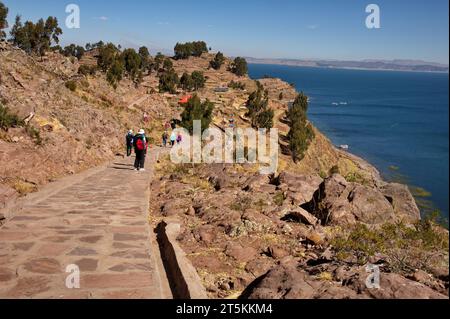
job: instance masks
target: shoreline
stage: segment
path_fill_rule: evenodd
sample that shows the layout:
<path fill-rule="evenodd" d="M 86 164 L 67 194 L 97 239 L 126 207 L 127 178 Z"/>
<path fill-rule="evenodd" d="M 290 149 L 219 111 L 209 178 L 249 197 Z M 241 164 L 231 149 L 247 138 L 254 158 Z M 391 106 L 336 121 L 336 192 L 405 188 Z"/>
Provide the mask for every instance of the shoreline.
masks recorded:
<path fill-rule="evenodd" d="M 299 65 L 291 63 L 273 63 L 257 62 L 251 61 L 248 65 L 256 65 L 279 66 L 287 66 L 301 68 L 327 69 L 328 70 L 344 70 L 367 71 L 391 72 L 417 73 L 434 74 L 450 74 L 450 71 L 426 71 L 410 70 L 388 69 L 361 68 L 353 67 L 328 67 L 313 65 Z"/>

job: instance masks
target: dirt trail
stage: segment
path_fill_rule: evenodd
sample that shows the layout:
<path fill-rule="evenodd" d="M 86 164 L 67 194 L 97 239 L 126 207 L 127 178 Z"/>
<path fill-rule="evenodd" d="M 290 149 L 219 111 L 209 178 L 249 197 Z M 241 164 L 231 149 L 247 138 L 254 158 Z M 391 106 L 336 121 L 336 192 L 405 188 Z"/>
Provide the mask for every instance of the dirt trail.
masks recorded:
<path fill-rule="evenodd" d="M 60 191 L 43 193 L 41 199 L 28 204 L 0 229 L 0 298 L 168 298 L 172 297 L 153 235 L 148 223 L 149 185 L 152 175 L 153 164 L 158 154 L 153 150 L 147 162 L 148 170 L 144 172 L 133 171 L 132 158 L 128 159 L 119 158 L 113 163 L 73 183 L 67 181 L 66 186 L 60 184 Z M 77 265 L 80 270 L 80 289 L 70 289 L 66 287 L 67 269 L 68 265 Z"/>

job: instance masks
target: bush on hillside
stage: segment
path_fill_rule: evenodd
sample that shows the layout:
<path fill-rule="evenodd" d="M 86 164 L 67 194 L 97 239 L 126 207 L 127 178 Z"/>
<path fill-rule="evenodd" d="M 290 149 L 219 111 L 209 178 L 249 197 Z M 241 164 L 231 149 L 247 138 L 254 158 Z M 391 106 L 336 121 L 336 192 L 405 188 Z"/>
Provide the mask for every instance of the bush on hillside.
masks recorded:
<path fill-rule="evenodd" d="M 246 106 L 248 110 L 246 116 L 250 117 L 253 128 L 264 128 L 269 129 L 273 127 L 273 120 L 274 112 L 269 107 L 269 102 L 268 93 L 263 87 L 260 82 L 257 82 L 257 90 L 250 95 L 247 101 Z"/>
<path fill-rule="evenodd" d="M 213 69 L 218 70 L 219 70 L 224 63 L 225 62 L 225 58 L 223 54 L 220 52 L 218 52 L 215 56 L 213 60 L 211 62 L 210 60 L 210 65 Z"/>
<path fill-rule="evenodd" d="M 68 46 L 67 46 L 63 49 L 61 51 L 62 54 L 68 57 L 75 57 L 79 60 L 82 58 L 85 53 L 85 49 L 83 47 L 75 45 L 76 44 L 72 44 Z"/>
<path fill-rule="evenodd" d="M 0 103 L 0 129 L 7 131 L 10 128 L 23 126 L 24 124 L 23 120 L 19 119 L 19 118 L 16 114 L 12 114 L 8 108 L 4 106 Z"/>
<path fill-rule="evenodd" d="M 85 76 L 90 75 L 95 75 L 96 71 L 97 71 L 97 67 L 95 66 L 81 65 L 78 70 L 78 73 Z"/>
<path fill-rule="evenodd" d="M 172 69 L 169 70 L 162 73 L 161 73 L 159 81 L 159 89 L 160 93 L 167 92 L 174 94 L 176 93 L 176 89 L 179 83 L 179 79 L 177 73 Z"/>
<path fill-rule="evenodd" d="M 74 81 L 68 81 L 65 83 L 66 89 L 67 87 L 70 91 L 75 92 L 77 88 L 77 83 Z"/>
<path fill-rule="evenodd" d="M 118 84 L 122 79 L 125 68 L 123 63 L 121 59 L 115 59 L 112 64 L 107 73 L 107 81 L 112 85 L 114 89 L 116 89 Z"/>
<path fill-rule="evenodd" d="M 243 76 L 247 74 L 248 72 L 248 66 L 247 62 L 244 58 L 238 57 L 236 57 L 232 64 L 230 71 L 235 74 L 239 76 Z"/>
<path fill-rule="evenodd" d="M 245 83 L 240 82 L 236 82 L 232 80 L 228 85 L 229 88 L 239 90 L 245 90 L 246 86 Z"/>

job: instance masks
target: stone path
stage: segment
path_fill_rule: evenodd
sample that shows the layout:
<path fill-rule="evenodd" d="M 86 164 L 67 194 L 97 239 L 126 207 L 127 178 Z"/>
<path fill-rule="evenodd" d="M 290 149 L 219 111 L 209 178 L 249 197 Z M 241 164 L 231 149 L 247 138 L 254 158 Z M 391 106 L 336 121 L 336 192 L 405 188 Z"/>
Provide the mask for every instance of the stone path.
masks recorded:
<path fill-rule="evenodd" d="M 121 159 L 77 182 L 49 195 L 30 205 L 26 205 L 22 211 L 6 223 L 0 230 L 0 298 L 171 298 L 170 289 L 160 259 L 158 250 L 148 223 L 149 187 L 152 171 L 136 172 L 132 170 L 132 159 Z M 71 273 L 66 272 L 68 265 L 77 265 L 80 270 L 80 289 L 72 289 L 66 288 L 66 279 Z"/>

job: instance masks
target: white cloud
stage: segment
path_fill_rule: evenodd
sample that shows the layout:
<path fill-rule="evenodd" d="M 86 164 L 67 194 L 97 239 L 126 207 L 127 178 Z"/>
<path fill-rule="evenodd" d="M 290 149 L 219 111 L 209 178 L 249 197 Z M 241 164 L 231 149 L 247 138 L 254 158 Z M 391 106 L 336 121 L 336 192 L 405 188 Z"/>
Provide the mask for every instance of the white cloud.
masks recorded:
<path fill-rule="evenodd" d="M 319 25 L 309 25 L 308 24 L 307 29 L 312 30 L 318 29 L 319 27 Z"/>
<path fill-rule="evenodd" d="M 96 19 L 103 21 L 107 21 L 110 19 L 108 17 L 104 16 L 99 16 L 101 17 L 96 17 Z"/>

